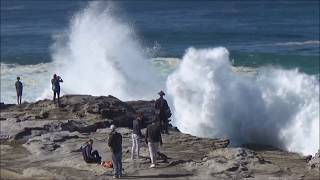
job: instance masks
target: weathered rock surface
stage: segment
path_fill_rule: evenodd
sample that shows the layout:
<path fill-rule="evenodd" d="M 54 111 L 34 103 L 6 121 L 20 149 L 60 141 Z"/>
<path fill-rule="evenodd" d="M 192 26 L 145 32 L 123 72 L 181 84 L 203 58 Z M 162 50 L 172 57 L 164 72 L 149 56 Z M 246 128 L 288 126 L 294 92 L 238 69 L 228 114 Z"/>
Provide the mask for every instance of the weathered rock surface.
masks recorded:
<path fill-rule="evenodd" d="M 129 126 L 130 128 L 132 122 L 127 120 L 134 115 L 135 111 L 130 105 L 112 96 L 100 96 L 98 97 L 86 95 L 66 95 L 61 98 L 61 104 L 58 108 L 52 101 L 48 100 L 44 100 L 38 101 L 34 103 L 25 103 L 19 106 L 7 105 L 1 106 L 1 118 L 6 119 L 14 118 L 18 122 L 22 122 L 28 120 L 40 120 L 44 119 L 57 120 L 82 119 L 112 119 L 114 123 L 120 126 Z"/>
<path fill-rule="evenodd" d="M 110 124 L 115 123 L 124 128 L 117 128 L 123 134 L 123 157 L 124 179 L 260 179 L 319 179 L 319 153 L 308 162 L 305 157 L 298 154 L 282 151 L 278 149 L 259 146 L 227 147 L 230 143 L 228 139 L 219 139 L 201 138 L 181 133 L 175 128 L 170 128 L 170 135 L 163 135 L 164 145 L 159 149 L 168 159 L 158 159 L 159 167 L 154 169 L 150 169 L 149 154 L 146 143 L 142 142 L 141 152 L 142 158 L 134 161 L 130 160 L 131 142 L 131 132 L 130 128 L 133 114 L 139 111 L 144 112 L 147 120 L 151 119 L 154 112 L 153 105 L 154 101 L 138 101 L 122 102 L 113 96 L 99 97 L 78 95 L 62 97 L 62 107 L 55 107 L 50 100 L 45 100 L 18 106 L 1 104 L 0 138 L 1 142 L 1 179 L 110 179 L 112 175 L 112 169 L 108 169 L 95 164 L 89 164 L 85 163 L 79 150 L 81 144 L 89 138 L 94 138 L 94 149 L 97 149 L 104 160 L 111 160 L 111 155 L 106 143 Z"/>
<path fill-rule="evenodd" d="M 315 169 L 319 171 L 320 169 L 320 150 L 318 150 L 318 151 L 311 159 L 308 163 L 310 169 Z"/>

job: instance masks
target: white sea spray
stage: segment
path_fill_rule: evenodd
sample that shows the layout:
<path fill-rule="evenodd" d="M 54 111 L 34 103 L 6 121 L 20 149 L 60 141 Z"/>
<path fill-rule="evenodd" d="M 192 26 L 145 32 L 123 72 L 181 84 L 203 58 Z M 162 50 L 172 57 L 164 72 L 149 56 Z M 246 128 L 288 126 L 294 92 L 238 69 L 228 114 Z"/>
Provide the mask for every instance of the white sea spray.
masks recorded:
<path fill-rule="evenodd" d="M 319 83 L 316 77 L 301 73 L 296 70 L 288 70 L 278 69 L 270 67 L 260 68 L 255 76 L 243 76 L 232 71 L 231 65 L 229 61 L 229 53 L 226 48 L 220 47 L 221 48 L 202 49 L 198 50 L 193 48 L 189 48 L 184 56 L 182 61 L 177 69 L 168 77 L 167 84 L 167 88 L 168 94 L 173 98 L 175 123 L 181 131 L 204 137 L 227 137 L 231 139 L 233 143 L 238 144 L 254 143 L 267 144 L 286 149 L 290 151 L 299 152 L 305 154 L 314 154 L 319 148 Z"/>
<path fill-rule="evenodd" d="M 163 85 L 159 79 L 149 60 L 145 54 L 132 28 L 120 18 L 113 14 L 115 6 L 109 2 L 91 2 L 85 9 L 76 14 L 71 20 L 69 29 L 65 33 L 57 38 L 55 43 L 52 47 L 53 52 L 52 56 L 53 60 L 57 66 L 54 72 L 61 76 L 64 81 L 62 90 L 66 93 L 88 94 L 95 95 L 113 95 L 123 100 L 152 98 L 157 90 Z M 46 89 L 41 98 L 50 96 L 50 88 Z"/>

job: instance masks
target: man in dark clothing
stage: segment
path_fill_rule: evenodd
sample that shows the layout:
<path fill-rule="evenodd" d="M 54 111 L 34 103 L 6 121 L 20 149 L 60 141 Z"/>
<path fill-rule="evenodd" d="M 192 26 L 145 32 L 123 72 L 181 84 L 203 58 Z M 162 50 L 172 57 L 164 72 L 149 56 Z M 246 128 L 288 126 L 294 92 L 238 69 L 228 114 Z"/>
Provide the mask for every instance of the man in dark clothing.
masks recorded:
<path fill-rule="evenodd" d="M 159 97 L 155 102 L 155 105 L 156 113 L 159 119 L 160 119 L 161 131 L 163 133 L 169 134 L 168 131 L 168 119 L 171 115 L 170 106 L 169 108 L 167 101 L 162 97 L 166 94 L 162 91 L 161 90 L 158 94 L 160 95 L 160 99 Z"/>
<path fill-rule="evenodd" d="M 56 95 L 57 97 L 58 105 L 60 105 L 60 82 L 64 82 L 63 81 L 59 75 L 58 77 L 55 73 L 53 76 L 53 79 L 51 80 L 53 93 L 54 93 L 53 96 L 53 100 L 55 104 L 56 102 Z"/>
<path fill-rule="evenodd" d="M 151 163 L 150 167 L 152 168 L 156 167 L 157 154 L 158 154 L 159 149 L 159 145 L 162 145 L 162 140 L 160 128 L 160 124 L 158 120 L 157 119 L 156 117 L 152 124 L 148 125 L 146 132 L 145 140 L 148 145 L 150 155 Z"/>
<path fill-rule="evenodd" d="M 81 146 L 81 149 L 84 160 L 88 163 L 99 163 L 100 165 L 101 161 L 101 158 L 97 150 L 92 151 L 92 147 L 93 141 L 92 139 L 89 139 L 86 143 Z"/>
<path fill-rule="evenodd" d="M 141 130 L 143 117 L 143 113 L 141 111 L 139 114 L 138 112 L 137 118 L 134 119 L 133 122 L 132 142 L 131 157 L 132 160 L 136 159 L 135 158 L 139 159 L 140 143 L 140 139 L 142 136 Z"/>
<path fill-rule="evenodd" d="M 17 104 L 21 104 L 22 98 L 23 85 L 21 81 L 20 82 L 20 78 L 18 75 L 17 80 L 15 83 L 16 90 L 17 96 Z"/>
<path fill-rule="evenodd" d="M 116 132 L 116 129 L 114 125 L 111 125 L 110 127 L 111 131 L 109 135 L 108 142 L 108 146 L 110 147 L 112 154 L 112 158 L 114 170 L 114 178 L 120 178 L 122 175 L 122 136 L 120 133 Z"/>

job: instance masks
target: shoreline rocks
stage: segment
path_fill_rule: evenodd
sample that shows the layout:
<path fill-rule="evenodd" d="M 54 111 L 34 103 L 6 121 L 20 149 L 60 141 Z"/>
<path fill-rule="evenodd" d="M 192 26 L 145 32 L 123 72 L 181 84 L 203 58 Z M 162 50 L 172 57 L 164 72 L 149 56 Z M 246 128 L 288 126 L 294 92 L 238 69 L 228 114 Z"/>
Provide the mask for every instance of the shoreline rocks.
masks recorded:
<path fill-rule="evenodd" d="M 0 136 L 1 148 L 1 180 L 10 178 L 19 179 L 107 179 L 112 176 L 112 169 L 107 169 L 98 165 L 85 163 L 79 150 L 80 145 L 89 138 L 94 138 L 94 149 L 97 149 L 104 160 L 111 160 L 111 155 L 106 143 L 109 131 L 108 127 L 112 124 L 119 126 L 118 130 L 123 136 L 123 166 L 125 170 L 125 179 L 186 179 L 256 179 L 279 178 L 295 179 L 299 178 L 312 179 L 319 179 L 319 153 L 307 162 L 305 157 L 295 153 L 286 152 L 269 146 L 253 145 L 246 145 L 239 147 L 227 147 L 231 142 L 227 139 L 218 139 L 202 138 L 182 133 L 175 127 L 170 128 L 170 135 L 163 135 L 164 145 L 159 149 L 166 159 L 159 159 L 159 168 L 149 169 L 149 154 L 146 143 L 142 142 L 141 153 L 142 159 L 135 161 L 130 160 L 131 146 L 131 122 L 136 112 L 143 112 L 146 118 L 147 125 L 154 112 L 153 105 L 154 101 L 135 101 L 123 102 L 112 96 L 102 96 L 98 97 L 86 95 L 66 95 L 61 98 L 61 107 L 57 107 L 49 100 L 43 100 L 33 103 L 25 103 L 19 106 L 1 104 Z"/>

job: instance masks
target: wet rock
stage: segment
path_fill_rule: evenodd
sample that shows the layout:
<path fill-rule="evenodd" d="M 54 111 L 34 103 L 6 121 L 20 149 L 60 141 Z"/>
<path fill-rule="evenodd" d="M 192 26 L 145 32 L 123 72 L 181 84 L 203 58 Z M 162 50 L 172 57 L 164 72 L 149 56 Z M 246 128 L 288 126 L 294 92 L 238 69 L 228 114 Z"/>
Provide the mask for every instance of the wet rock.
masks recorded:
<path fill-rule="evenodd" d="M 308 163 L 309 169 L 314 169 L 319 171 L 320 169 L 320 148 L 317 153 L 312 157 Z"/>

